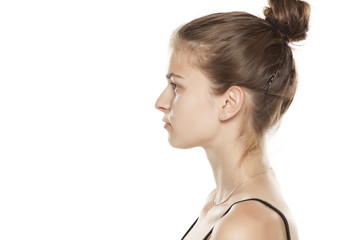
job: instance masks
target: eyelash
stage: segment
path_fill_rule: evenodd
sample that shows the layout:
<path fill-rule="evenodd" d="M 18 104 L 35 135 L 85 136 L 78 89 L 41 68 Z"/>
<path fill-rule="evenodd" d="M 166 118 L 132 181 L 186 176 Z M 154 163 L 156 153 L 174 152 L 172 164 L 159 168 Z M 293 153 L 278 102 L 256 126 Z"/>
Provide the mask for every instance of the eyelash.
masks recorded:
<path fill-rule="evenodd" d="M 175 83 L 171 82 L 170 84 L 172 85 L 174 92 L 178 87 L 179 86 Z"/>

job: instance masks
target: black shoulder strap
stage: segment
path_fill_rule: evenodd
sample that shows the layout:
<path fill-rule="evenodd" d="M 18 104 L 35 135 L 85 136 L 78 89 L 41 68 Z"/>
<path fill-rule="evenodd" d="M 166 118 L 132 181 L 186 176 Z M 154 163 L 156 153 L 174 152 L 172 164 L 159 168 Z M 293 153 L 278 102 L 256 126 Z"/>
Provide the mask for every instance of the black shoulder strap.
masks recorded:
<path fill-rule="evenodd" d="M 286 230 L 287 240 L 291 240 L 289 225 L 287 220 L 284 214 L 278 209 L 269 203 L 263 200 L 256 198 L 253 198 L 249 199 L 243 200 L 233 203 L 229 208 L 224 214 L 222 217 L 226 215 L 235 204 L 247 201 L 253 201 L 251 200 L 257 201 L 262 203 L 273 210 L 278 213 L 283 220 L 285 225 Z M 211 231 L 212 233 L 212 230 Z"/>
<path fill-rule="evenodd" d="M 236 202 L 231 205 L 223 215 L 222 217 L 226 215 L 234 205 L 242 202 L 249 201 L 257 201 L 262 203 L 267 206 L 273 210 L 278 213 L 283 220 L 285 225 L 286 230 L 287 240 L 291 240 L 289 225 L 287 220 L 284 214 L 279 210 L 269 203 L 263 200 L 256 198 L 250 198 L 252 199 L 247 199 L 239 201 Z M 191 230 L 196 223 L 198 219 L 198 217 L 189 229 L 181 239 L 183 240 L 185 237 Z M 203 239 L 203 240 L 207 240 L 210 235 L 212 234 L 213 228 L 209 231 L 209 232 Z"/>
<path fill-rule="evenodd" d="M 185 237 L 191 230 L 194 226 L 198 220 L 198 217 L 195 221 L 184 235 L 181 239 L 182 240 L 185 238 Z"/>

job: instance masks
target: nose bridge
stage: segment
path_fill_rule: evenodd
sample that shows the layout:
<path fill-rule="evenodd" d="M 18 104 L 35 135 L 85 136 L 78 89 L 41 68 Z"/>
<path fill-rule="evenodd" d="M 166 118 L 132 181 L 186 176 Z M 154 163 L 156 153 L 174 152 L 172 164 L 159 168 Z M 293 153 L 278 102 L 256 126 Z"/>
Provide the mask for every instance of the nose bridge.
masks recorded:
<path fill-rule="evenodd" d="M 171 102 L 173 97 L 171 92 L 167 86 L 160 95 L 156 101 L 155 106 L 155 108 L 161 111 L 165 111 L 170 109 L 171 105 Z"/>

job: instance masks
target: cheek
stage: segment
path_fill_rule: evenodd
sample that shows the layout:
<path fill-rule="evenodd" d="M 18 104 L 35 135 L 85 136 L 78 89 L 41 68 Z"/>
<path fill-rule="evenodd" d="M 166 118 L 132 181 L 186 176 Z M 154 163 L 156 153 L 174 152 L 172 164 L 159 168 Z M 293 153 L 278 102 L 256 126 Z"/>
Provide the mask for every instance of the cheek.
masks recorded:
<path fill-rule="evenodd" d="M 170 120 L 173 125 L 175 132 L 181 135 L 184 139 L 193 140 L 201 138 L 206 138 L 211 136 L 213 128 L 215 130 L 216 118 L 216 114 L 213 106 L 206 98 L 201 96 L 193 97 L 187 96 L 179 96 L 174 99 L 172 110 L 170 116 Z"/>
<path fill-rule="evenodd" d="M 197 98 L 192 97 L 190 96 L 183 95 L 175 97 L 172 108 L 171 109 L 171 114 L 170 118 L 172 117 L 174 124 L 185 126 L 186 125 L 190 125 L 191 121 L 192 123 L 195 118 L 196 120 L 196 116 L 202 114 L 199 114 L 199 110 L 203 110 L 203 103 Z"/>

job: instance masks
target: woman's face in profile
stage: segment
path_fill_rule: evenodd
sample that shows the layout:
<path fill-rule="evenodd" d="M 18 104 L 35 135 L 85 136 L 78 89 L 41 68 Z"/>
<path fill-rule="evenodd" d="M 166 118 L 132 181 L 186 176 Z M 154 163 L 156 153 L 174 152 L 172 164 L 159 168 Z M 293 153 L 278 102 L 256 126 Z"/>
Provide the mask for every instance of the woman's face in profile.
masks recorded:
<path fill-rule="evenodd" d="M 206 76 L 198 69 L 191 64 L 192 59 L 190 55 L 182 52 L 180 53 L 175 51 L 172 54 L 170 61 L 168 73 L 168 85 L 156 101 L 156 108 L 164 113 L 164 121 L 170 123 L 170 125 L 165 126 L 169 134 L 169 142 L 173 147 L 180 148 L 190 148 L 198 146 L 205 146 L 209 144 L 211 139 L 213 139 L 216 135 L 219 124 L 218 116 L 220 108 L 217 103 L 217 98 L 211 93 L 210 82 Z"/>

